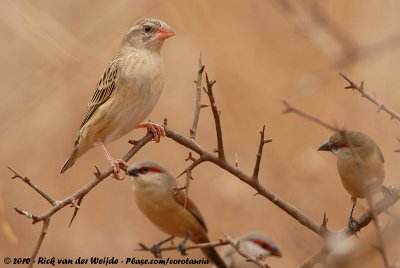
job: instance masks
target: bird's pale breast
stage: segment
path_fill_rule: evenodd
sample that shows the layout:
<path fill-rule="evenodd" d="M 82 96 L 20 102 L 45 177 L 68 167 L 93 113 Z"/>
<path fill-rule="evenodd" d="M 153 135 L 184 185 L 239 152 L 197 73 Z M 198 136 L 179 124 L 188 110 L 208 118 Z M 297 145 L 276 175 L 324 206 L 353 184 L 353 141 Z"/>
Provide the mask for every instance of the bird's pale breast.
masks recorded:
<path fill-rule="evenodd" d="M 369 189 L 374 192 L 382 183 L 384 179 L 384 166 L 382 161 L 378 158 L 376 154 L 371 154 L 363 158 L 358 160 L 351 157 L 342 157 L 338 155 L 337 165 L 338 169 L 343 185 L 348 192 L 354 197 L 365 197 L 366 191 L 365 189 Z"/>
<path fill-rule="evenodd" d="M 93 132 L 91 135 L 85 134 L 92 137 L 94 143 L 100 140 L 106 143 L 116 140 L 131 131 L 146 119 L 155 106 L 161 94 L 163 83 L 163 62 L 160 54 L 144 50 L 139 52 L 129 54 L 121 59 L 121 65 L 116 88 L 109 100 L 104 104 L 98 108 L 87 125 L 93 125 Z"/>

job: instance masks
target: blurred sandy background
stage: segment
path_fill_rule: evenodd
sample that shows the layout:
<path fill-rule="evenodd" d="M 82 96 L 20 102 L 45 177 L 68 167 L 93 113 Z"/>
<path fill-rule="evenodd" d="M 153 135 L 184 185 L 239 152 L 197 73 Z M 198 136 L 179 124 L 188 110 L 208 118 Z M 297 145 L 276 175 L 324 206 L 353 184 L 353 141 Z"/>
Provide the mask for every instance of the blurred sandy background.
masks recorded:
<path fill-rule="evenodd" d="M 265 146 L 260 176 L 263 184 L 317 222 L 321 222 L 325 211 L 329 218 L 328 227 L 335 231 L 345 225 L 350 206 L 349 196 L 341 186 L 333 155 L 315 151 L 332 133 L 295 115 L 285 115 L 280 100 L 285 100 L 332 123 L 366 132 L 380 145 L 386 160 L 386 184 L 399 186 L 398 163 L 400 156 L 392 151 L 400 147 L 397 141 L 399 123 L 383 113 L 376 113 L 377 108 L 354 92 L 342 88 L 347 84 L 337 75 L 340 70 L 358 82 L 365 79 L 365 87 L 392 108 L 400 112 L 399 70 L 400 64 L 399 36 L 400 32 L 400 2 L 396 0 L 386 1 L 322 1 L 318 7 L 313 1 L 232 0 L 110 1 L 57 0 L 13 1 L 2 0 L 0 12 L 0 53 L 1 61 L 0 116 L 2 122 L 0 156 L 1 170 L 0 195 L 0 218 L 2 226 L 8 223 L 14 235 L 0 231 L 0 263 L 6 257 L 30 257 L 43 224 L 33 225 L 12 209 L 16 207 L 40 214 L 49 208 L 48 203 L 19 180 L 11 180 L 7 165 L 26 175 L 55 198 L 62 199 L 76 191 L 93 177 L 94 164 L 103 170 L 109 167 L 100 148 L 95 148 L 81 158 L 67 174 L 59 176 L 59 171 L 70 152 L 87 103 L 102 72 L 119 46 L 122 36 L 131 24 L 142 17 L 155 17 L 165 20 L 178 34 L 166 42 L 162 50 L 166 67 L 166 82 L 161 99 L 149 119 L 160 122 L 167 116 L 171 128 L 188 135 L 194 108 L 194 85 L 199 53 L 202 53 L 207 72 L 216 80 L 215 93 L 222 117 L 224 139 L 228 158 L 233 161 L 235 152 L 239 155 L 240 169 L 252 173 L 261 126 L 267 124 L 267 136 L 274 140 Z M 133 198 L 130 178 L 120 182 L 107 178 L 85 198 L 79 214 L 71 228 L 67 225 L 74 209 L 66 207 L 53 217 L 48 234 L 38 256 L 62 258 L 119 257 L 152 258 L 149 253 L 135 252 L 138 242 L 150 244 L 165 238 L 138 210 Z M 216 240 L 224 232 L 236 237 L 247 231 L 258 230 L 267 233 L 279 244 L 284 258 L 272 258 L 267 261 L 272 267 L 296 267 L 320 248 L 322 240 L 283 212 L 237 179 L 210 164 L 204 164 L 195 170 L 190 192 L 208 223 L 210 240 Z M 132 159 L 152 159 L 164 164 L 175 176 L 189 164 L 184 161 L 188 150 L 165 138 L 160 144 L 149 144 Z M 214 124 L 210 109 L 203 109 L 198 132 L 198 142 L 211 151 L 215 146 Z M 399 263 L 400 234 L 387 227 L 385 235 L 391 263 Z M 137 130 L 108 146 L 115 157 L 123 156 L 130 147 L 126 141 L 144 136 L 144 130 Z M 348 267 L 384 267 L 376 251 L 372 250 Z M 374 242 L 372 225 L 362 230 L 359 240 L 351 238 L 352 246 L 370 249 Z M 365 212 L 366 202 L 360 202 L 355 215 Z M 190 256 L 202 258 L 200 251 L 190 251 Z M 164 256 L 179 257 L 178 253 L 168 252 Z"/>

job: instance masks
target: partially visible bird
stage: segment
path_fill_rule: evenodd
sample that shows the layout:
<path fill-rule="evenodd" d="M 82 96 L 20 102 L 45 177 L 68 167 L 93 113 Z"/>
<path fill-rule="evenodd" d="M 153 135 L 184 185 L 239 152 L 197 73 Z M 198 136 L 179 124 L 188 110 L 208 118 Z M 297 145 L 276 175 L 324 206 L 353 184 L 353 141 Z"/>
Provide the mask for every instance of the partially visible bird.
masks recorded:
<path fill-rule="evenodd" d="M 352 214 L 358 198 L 365 198 L 367 194 L 372 194 L 377 191 L 384 181 L 385 172 L 384 167 L 384 157 L 379 147 L 372 138 L 362 132 L 351 130 L 345 130 L 333 134 L 328 141 L 321 145 L 318 150 L 323 151 L 332 151 L 337 157 L 337 168 L 343 185 L 350 195 L 353 203 L 349 218 L 349 226 L 351 227 L 355 221 Z"/>
<path fill-rule="evenodd" d="M 263 233 L 259 232 L 250 232 L 245 234 L 238 239 L 240 247 L 247 251 L 251 255 L 257 258 L 265 259 L 266 257 L 271 256 L 281 257 L 282 255 L 279 249 L 276 244 L 273 240 Z M 242 256 L 231 246 L 227 246 L 221 253 L 222 257 L 228 268 L 255 268 L 260 266 L 248 261 Z"/>
<path fill-rule="evenodd" d="M 144 127 L 153 133 L 154 139 L 158 142 L 161 136 L 165 136 L 165 132 L 161 125 L 152 122 L 142 123 L 152 110 L 160 97 L 164 81 L 164 73 L 163 60 L 160 53 L 164 40 L 175 35 L 175 31 L 164 22 L 157 19 L 146 18 L 140 20 L 129 29 L 123 38 L 121 47 L 104 72 L 100 80 L 96 85 L 96 89 L 88 104 L 88 109 L 81 124 L 77 139 L 71 154 L 61 170 L 61 174 L 66 172 L 75 162 L 81 156 L 96 145 L 101 145 L 108 160 L 112 165 L 115 178 L 120 170 L 120 164 L 127 167 L 126 163 L 121 159 L 113 159 L 104 145 L 117 139 L 138 127 Z"/>
<path fill-rule="evenodd" d="M 180 191 L 176 191 L 177 183 L 174 177 L 165 169 L 157 163 L 150 161 L 141 161 L 131 166 L 127 169 L 127 173 L 134 177 L 134 188 L 135 198 L 138 206 L 148 219 L 162 231 L 173 237 L 180 237 L 184 238 L 183 242 L 179 244 L 179 248 L 183 254 L 186 247 L 186 241 L 190 240 L 196 243 L 206 243 L 210 241 L 207 235 L 207 228 L 204 219 L 194 203 Z M 210 261 L 220 268 L 226 268 L 226 266 L 214 248 L 202 248 L 203 252 Z M 152 247 L 153 253 L 158 250 L 160 243 Z"/>

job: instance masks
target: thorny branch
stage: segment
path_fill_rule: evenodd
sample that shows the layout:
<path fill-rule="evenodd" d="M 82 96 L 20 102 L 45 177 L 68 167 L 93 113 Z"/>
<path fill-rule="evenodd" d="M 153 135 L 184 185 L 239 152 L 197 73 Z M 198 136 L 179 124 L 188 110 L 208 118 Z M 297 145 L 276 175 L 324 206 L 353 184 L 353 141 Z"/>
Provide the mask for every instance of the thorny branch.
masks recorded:
<path fill-rule="evenodd" d="M 12 176 L 12 179 L 18 178 L 24 182 L 32 188 L 48 201 L 50 204 L 54 206 L 57 205 L 57 201 L 52 197 L 48 194 L 42 190 L 37 186 L 31 182 L 31 180 L 27 177 L 21 175 L 11 168 L 9 166 L 8 169 L 12 171 L 14 174 L 14 176 Z"/>
<path fill-rule="evenodd" d="M 229 244 L 229 242 L 223 239 L 218 239 L 220 240 L 206 243 L 200 243 L 192 245 L 188 245 L 185 249 L 186 250 L 200 249 L 204 248 L 215 247 L 223 246 Z M 168 246 L 160 247 L 159 250 L 160 252 L 167 251 L 179 251 L 179 247 L 175 245 L 172 245 Z M 151 252 L 151 248 L 146 245 L 143 243 L 139 243 L 140 249 L 136 249 L 136 251 L 146 251 Z"/>
<path fill-rule="evenodd" d="M 335 245 L 337 245 L 354 234 L 354 233 L 359 231 L 370 223 L 373 219 L 373 215 L 368 211 L 363 214 L 356 220 L 358 224 L 354 230 L 352 230 L 347 226 L 339 230 L 331 235 L 326 241 L 335 241 Z M 374 205 L 374 210 L 377 216 L 394 205 L 400 198 L 400 187 L 391 189 L 391 194 L 385 197 Z M 321 263 L 327 256 L 335 247 L 327 243 L 319 250 L 302 264 L 298 268 L 308 268 L 312 267 L 318 263 Z"/>
<path fill-rule="evenodd" d="M 222 130 L 220 118 L 220 112 L 217 107 L 215 99 L 213 93 L 213 86 L 216 82 L 216 80 L 209 80 L 208 75 L 206 72 L 206 82 L 207 86 L 203 89 L 207 94 L 208 95 L 214 119 L 216 129 L 217 141 L 217 147 L 216 151 L 218 154 L 220 160 L 222 161 L 226 161 L 223 143 Z"/>
<path fill-rule="evenodd" d="M 13 169 L 9 168 L 14 174 L 13 179 L 18 178 L 22 180 L 46 199 L 53 206 L 42 214 L 38 215 L 16 208 L 15 209 L 18 213 L 27 217 L 33 220 L 33 224 L 43 221 L 43 228 L 38 240 L 31 258 L 30 263 L 28 267 L 33 267 L 33 262 L 41 246 L 47 232 L 48 227 L 50 223 L 50 218 L 61 209 L 69 205 L 74 204 L 77 200 L 81 200 L 82 198 L 102 181 L 113 173 L 113 169 L 111 168 L 104 172 L 96 175 L 92 180 L 73 194 L 60 201 L 58 201 L 51 197 L 37 186 L 31 182 L 28 178 L 21 175 L 14 171 Z M 146 144 L 153 139 L 153 134 L 147 133 L 142 139 L 135 143 L 135 144 L 132 148 L 123 158 L 126 163 L 135 154 Z"/>
<path fill-rule="evenodd" d="M 197 159 L 192 161 L 195 161 L 188 167 L 180 174 L 179 174 L 177 178 L 178 178 L 184 174 L 186 174 L 186 180 L 184 186 L 175 187 L 174 190 L 176 191 L 176 195 L 179 191 L 184 190 L 185 192 L 185 196 L 184 207 L 186 208 L 187 201 L 188 197 L 188 193 L 190 185 L 191 180 L 193 180 L 192 174 L 192 170 L 201 163 L 205 161 L 201 158 Z M 191 157 L 191 154 L 189 154 L 189 157 Z"/>
<path fill-rule="evenodd" d="M 350 84 L 344 88 L 347 89 L 352 89 L 357 91 L 362 95 L 360 96 L 364 97 L 376 105 L 378 108 L 377 112 L 379 112 L 382 110 L 390 115 L 390 118 L 400 120 L 400 114 L 389 108 L 382 102 L 376 98 L 373 94 L 368 93 L 364 88 L 364 83 L 362 80 L 359 86 L 354 82 L 346 75 L 342 73 L 338 73 Z"/>
<path fill-rule="evenodd" d="M 184 171 L 191 171 L 198 165 L 203 162 L 208 161 L 225 170 L 251 187 L 260 195 L 266 198 L 304 226 L 326 240 L 333 235 L 344 234 L 343 239 L 345 239 L 354 233 L 346 227 L 337 232 L 328 231 L 326 223 L 321 225 L 315 222 L 306 216 L 293 206 L 285 201 L 254 179 L 254 173 L 258 177 L 257 162 L 261 161 L 262 151 L 264 142 L 264 129 L 261 133 L 261 139 L 255 169 L 252 175 L 249 175 L 237 167 L 235 163 L 231 164 L 226 159 L 224 151 L 222 135 L 222 130 L 220 118 L 220 113 L 217 107 L 213 93 L 214 80 L 210 81 L 206 73 L 206 79 L 207 85 L 204 89 L 208 96 L 211 106 L 215 123 L 217 139 L 217 148 L 218 155 L 208 151 L 200 146 L 193 138 L 186 137 L 166 126 L 166 120 L 164 126 L 167 137 L 198 154 L 198 159 L 191 157 L 194 162 Z M 71 195 L 60 201 L 55 200 L 26 178 L 13 171 L 14 175 L 13 178 L 19 178 L 44 197 L 53 206 L 43 213 L 38 215 L 18 209 L 16 209 L 19 213 L 33 219 L 33 223 L 44 222 L 41 234 L 32 256 L 36 256 L 41 246 L 52 216 L 67 205 L 74 204 L 82 198 L 114 171 L 110 168 L 104 173 L 97 172 L 95 177 L 91 181 Z M 133 143 L 134 145 L 128 153 L 122 158 L 126 162 L 154 137 L 150 132 L 140 140 Z M 386 197 L 376 205 L 375 210 L 377 215 L 398 201 L 400 197 L 400 192 L 396 192 L 393 198 Z M 326 123 L 303 112 L 284 102 L 286 108 L 286 112 L 293 112 L 318 123 L 332 130 L 336 130 L 337 128 Z M 372 217 L 370 213 L 366 211 L 358 220 L 360 229 L 364 227 L 371 221 Z M 327 250 L 327 255 L 331 250 Z"/>
<path fill-rule="evenodd" d="M 201 104 L 201 98 L 202 82 L 202 78 L 205 66 L 202 63 L 202 58 L 200 54 L 199 61 L 199 68 L 197 74 L 197 78 L 195 82 L 196 86 L 196 95 L 195 110 L 193 122 L 192 127 L 190 130 L 190 138 L 195 139 L 196 139 L 197 129 L 200 112 L 201 108 L 207 107 Z"/>
<path fill-rule="evenodd" d="M 245 250 L 241 247 L 240 242 L 236 241 L 227 234 L 224 234 L 225 237 L 213 242 L 194 244 L 196 245 L 187 246 L 186 250 L 200 249 L 205 248 L 213 247 L 213 248 L 226 245 L 230 245 L 241 255 L 248 261 L 254 263 L 258 266 L 263 268 L 267 268 L 271 267 L 266 264 L 260 259 L 250 254 Z M 159 248 L 159 252 L 168 251 L 178 251 L 180 250 L 178 246 L 172 244 L 172 245 Z M 143 243 L 139 243 L 140 249 L 137 249 L 137 251 L 146 251 L 151 252 L 151 248 Z"/>
<path fill-rule="evenodd" d="M 272 139 L 265 139 L 265 124 L 260 132 L 260 140 L 259 147 L 256 159 L 256 162 L 253 173 L 253 177 L 254 179 L 258 179 L 259 170 L 262 156 L 263 150 L 264 145 L 267 143 L 272 142 Z M 235 162 L 235 166 L 237 166 L 236 161 Z"/>
<path fill-rule="evenodd" d="M 50 217 L 64 207 L 73 204 L 75 201 L 84 196 L 100 183 L 103 180 L 113 173 L 113 169 L 109 168 L 108 170 L 100 174 L 94 178 L 88 183 L 83 187 L 73 194 L 60 201 L 55 201 L 54 205 L 49 209 L 45 212 L 33 218 L 33 224 L 38 222 L 46 220 L 45 219 Z M 132 148 L 123 158 L 124 161 L 128 161 L 135 154 L 147 143 L 152 140 L 153 136 L 151 133 L 147 133 L 142 139 L 135 144 Z M 41 189 L 33 184 L 27 184 L 30 186 L 40 193 L 41 192 L 45 193 Z M 25 181 L 26 177 L 18 176 L 21 180 Z"/>
<path fill-rule="evenodd" d="M 28 268 L 34 267 L 33 266 L 34 262 L 32 261 L 36 259 L 36 258 L 40 248 L 47 233 L 48 228 L 50 223 L 50 217 L 44 220 L 43 223 L 42 229 L 36 245 L 33 253 L 31 256 L 29 266 L 28 264 Z"/>

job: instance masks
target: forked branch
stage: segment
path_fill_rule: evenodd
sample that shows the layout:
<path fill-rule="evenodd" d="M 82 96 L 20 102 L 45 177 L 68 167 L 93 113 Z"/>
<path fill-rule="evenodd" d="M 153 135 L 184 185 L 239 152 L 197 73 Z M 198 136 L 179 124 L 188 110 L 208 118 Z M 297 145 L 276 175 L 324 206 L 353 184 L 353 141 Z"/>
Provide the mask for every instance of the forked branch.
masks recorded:
<path fill-rule="evenodd" d="M 272 139 L 265 139 L 265 124 L 260 132 L 260 139 L 258 151 L 256 158 L 256 161 L 252 177 L 257 180 L 258 178 L 260 166 L 262 156 L 263 152 L 263 148 L 266 143 L 272 142 Z"/>
<path fill-rule="evenodd" d="M 390 115 L 390 118 L 400 120 L 400 114 L 388 107 L 381 101 L 377 99 L 374 95 L 365 91 L 364 86 L 364 81 L 361 81 L 360 85 L 358 85 L 353 81 L 346 75 L 342 73 L 338 74 L 350 84 L 344 88 L 347 89 L 352 89 L 357 91 L 362 95 L 360 96 L 364 97 L 377 106 L 378 108 L 377 112 L 383 111 Z"/>
<path fill-rule="evenodd" d="M 209 80 L 208 75 L 206 72 L 206 88 L 203 88 L 204 90 L 207 94 L 209 98 L 215 124 L 217 139 L 217 149 L 214 151 L 218 153 L 219 158 L 222 162 L 226 160 L 223 143 L 222 130 L 220 116 L 220 112 L 217 107 L 215 99 L 213 92 L 213 86 L 216 82 L 216 80 Z"/>

